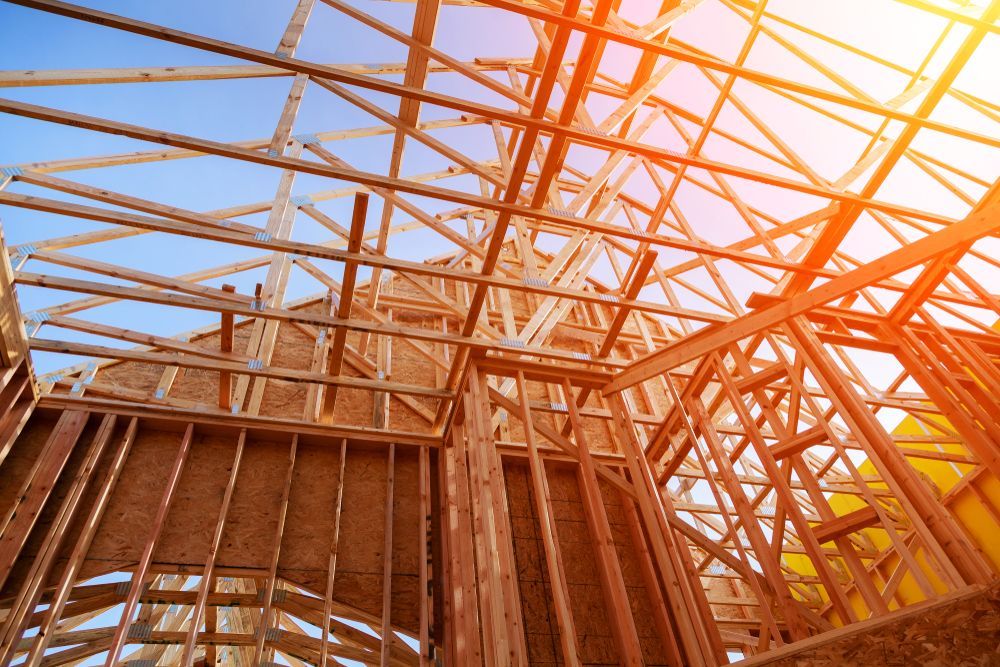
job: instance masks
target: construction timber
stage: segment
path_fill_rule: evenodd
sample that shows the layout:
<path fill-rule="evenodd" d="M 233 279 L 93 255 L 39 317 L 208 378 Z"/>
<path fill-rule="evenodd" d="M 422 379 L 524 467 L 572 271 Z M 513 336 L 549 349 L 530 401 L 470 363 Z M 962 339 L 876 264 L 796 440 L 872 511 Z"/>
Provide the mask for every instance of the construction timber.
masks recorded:
<path fill-rule="evenodd" d="M 665 0 L 658 7 L 603 0 L 414 0 L 408 32 L 380 19 L 382 2 L 285 0 L 278 43 L 260 48 L 56 0 L 3 0 L 8 15 L 138 37 L 236 64 L 0 71 L 0 124 L 109 142 L 98 155 L 44 155 L 0 169 L 0 211 L 5 217 L 0 269 L 0 667 L 75 665 L 669 665 L 1000 664 L 1000 96 L 964 84 L 967 64 L 1000 41 L 1000 3 L 873 0 L 941 32 L 910 68 L 786 15 L 768 0 Z M 40 88 L 215 86 L 233 80 L 282 89 L 269 134 L 224 141 L 38 104 Z M 170 177 L 203 161 L 269 176 L 278 188 L 210 210 L 185 209 L 160 191 Z M 330 65 L 301 57 L 300 43 L 319 19 L 341 21 L 406 51 L 405 62 Z M 439 46 L 444 16 L 522 22 L 534 52 L 466 59 Z M 716 53 L 684 39 L 682 30 L 718 13 L 741 26 L 741 40 Z M 372 119 L 358 127 L 302 127 L 300 109 L 317 97 Z M 156 250 L 165 238 L 176 248 L 224 248 L 225 262 L 161 272 Z M 846 140 L 821 162 L 801 139 L 787 139 L 784 110 Z M 388 153 L 384 172 L 349 165 L 349 146 L 381 137 Z M 688 108 L 673 81 L 683 75 L 712 90 L 706 109 Z M 763 40 L 791 64 L 788 76 L 757 67 L 751 55 Z M 419 150 L 443 167 L 409 174 L 403 157 Z M 881 73 L 879 93 L 872 81 L 838 65 L 842 56 Z M 203 324 L 186 332 L 161 328 L 182 312 Z M 50 220 L 77 223 L 74 234 L 47 235 Z M 148 178 L 116 181 L 114 175 L 141 168 Z M 953 161 L 957 145 L 985 158 Z M 879 241 L 866 248 L 851 240 L 864 231 Z M 625 52 L 628 77 L 608 62 Z"/>

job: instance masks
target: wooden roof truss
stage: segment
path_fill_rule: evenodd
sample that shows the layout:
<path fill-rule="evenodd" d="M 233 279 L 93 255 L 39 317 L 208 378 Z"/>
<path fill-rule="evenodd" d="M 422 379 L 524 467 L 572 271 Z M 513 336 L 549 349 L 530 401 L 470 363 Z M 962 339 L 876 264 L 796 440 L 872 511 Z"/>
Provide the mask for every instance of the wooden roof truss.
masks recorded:
<path fill-rule="evenodd" d="M 971 145 L 996 159 L 1000 104 L 957 84 L 963 68 L 985 40 L 998 40 L 1000 4 L 898 2 L 965 35 L 933 77 L 925 71 L 944 41 L 933 44 L 919 69 L 910 69 L 783 16 L 764 1 L 712 0 L 747 26 L 739 51 L 729 60 L 675 37 L 671 29 L 696 16 L 701 0 L 665 1 L 658 16 L 640 26 L 624 17 L 613 1 L 418 0 L 408 34 L 341 0 L 297 0 L 276 49 L 266 51 L 54 0 L 5 0 L 17 5 L 240 60 L 234 65 L 0 72 L 2 88 L 282 78 L 289 89 L 272 135 L 223 142 L 2 98 L 0 112 L 154 144 L 153 149 L 6 165 L 0 178 L 0 205 L 100 223 L 100 229 L 5 247 L 17 288 L 67 296 L 24 314 L 28 350 L 94 359 L 34 377 L 41 405 L 304 433 L 439 450 L 443 473 L 458 475 L 443 496 L 472 498 L 473 513 L 504 504 L 485 471 L 502 459 L 528 462 L 536 500 L 547 495 L 544 462 L 578 465 L 588 524 L 597 540 L 609 530 L 599 489 L 622 493 L 645 536 L 649 569 L 665 579 L 657 620 L 668 627 L 674 664 L 720 664 L 730 649 L 751 655 L 908 604 L 898 589 L 909 577 L 926 597 L 996 580 L 996 568 L 954 519 L 951 504 L 983 475 L 1000 476 L 1000 356 L 997 233 L 1000 229 L 1000 182 L 990 164 L 956 164 L 914 138 L 933 133 L 943 146 Z M 379 642 L 392 623 L 328 608 L 272 571 L 268 581 L 225 577 L 227 589 L 188 583 L 186 574 L 147 573 L 151 588 L 78 584 L 63 591 L 67 606 L 50 647 L 75 645 L 55 659 L 20 639 L 33 664 L 63 664 L 114 648 L 122 660 L 191 661 L 196 647 L 203 659 L 327 661 L 327 656 L 388 664 L 429 664 L 403 641 Z M 278 190 L 218 210 L 192 211 L 157 201 L 157 192 L 118 192 L 86 184 L 81 173 L 105 173 L 126 165 L 186 162 L 208 155 L 279 171 Z M 441 11 L 483 12 L 485 6 L 524 18 L 538 42 L 535 53 L 465 61 L 434 46 Z M 407 62 L 328 66 L 296 57 L 299 41 L 317 12 L 338 12 L 407 48 Z M 87 250 L 145 236 L 218 242 L 243 250 L 248 258 L 174 276 L 141 269 L 141 262 L 90 260 Z M 515 613 L 488 625 L 451 607 L 445 631 L 453 664 L 528 662 Z M 836 179 L 783 134 L 776 110 L 784 103 L 868 144 Z M 499 577 L 510 575 L 514 555 L 499 523 L 493 533 L 474 532 L 470 549 L 498 549 L 490 576 L 469 568 L 458 552 L 446 566 L 447 591 L 478 589 L 480 610 L 517 609 Z M 210 313 L 211 325 L 172 336 L 99 321 L 100 307 L 122 302 Z M 296 119 L 304 95 L 337 98 L 378 121 L 369 127 L 297 133 Z M 620 625 L 614 638 L 622 661 L 639 664 L 642 654 L 614 554 L 600 556 L 604 596 Z M 886 181 L 913 172 L 960 203 L 959 217 L 882 198 Z M 555 533 L 542 535 L 565 661 L 576 665 L 577 647 Z M 889 99 L 872 95 L 810 49 L 818 44 L 906 82 Z M 76 625 L 124 601 L 154 630 L 146 648 L 122 650 L 129 627 L 75 630 Z M 340 158 L 342 144 L 391 135 L 387 172 L 367 173 Z M 771 74 L 745 64 L 758 39 L 768 40 L 818 84 Z M 301 416 L 262 412 L 268 382 L 305 384 L 309 394 Z M 280 331 L 290 328 L 317 342 L 308 369 L 272 364 Z M 682 70 L 718 91 L 707 111 L 690 110 L 664 80 Z M 170 395 L 179 372 L 218 372 L 221 391 L 198 402 Z M 105 371 L 127 362 L 161 368 L 159 383 L 140 390 L 102 379 Z M 432 233 L 449 251 L 419 261 L 392 256 L 392 240 Z M 950 462 L 962 479 L 942 496 L 911 465 L 918 459 Z M 376 407 L 369 423 L 339 419 L 346 391 L 369 392 Z M 450 165 L 441 171 L 407 174 L 404 149 L 419 145 Z M 259 589 L 283 589 L 273 632 L 260 631 Z M 315 624 L 322 613 L 345 634 L 339 644 L 307 637 L 295 619 Z M 845 238 L 863 224 L 887 241 L 884 249 L 861 256 Z M 993 131 L 966 129 L 934 113 L 945 100 Z M 632 78 L 619 80 L 604 59 L 622 49 L 636 53 Z M 420 377 L 392 377 L 403 351 L 434 368 Z M 924 435 L 893 434 L 880 417 L 885 411 L 912 418 Z M 303 299 L 285 298 L 291 275 L 310 276 L 321 288 Z M 185 622 L 203 613 L 220 641 L 193 641 Z M 459 98 L 428 85 L 447 76 L 478 92 Z M 864 508 L 840 515 L 829 501 L 833 494 L 861 499 Z M 302 191 L 295 184 L 302 175 L 338 181 L 331 189 Z M 297 220 L 325 229 L 324 241 L 296 240 Z M 353 217 L 338 221 L 326 205 L 353 199 Z M 255 291 L 214 285 L 260 275 Z M 709 210 L 725 210 L 728 234 L 716 234 Z M 466 520 L 458 514 L 441 529 L 459 540 Z M 467 151 L 465 131 L 474 131 L 488 150 Z M 882 530 L 891 547 L 877 549 L 866 529 Z M 703 581 L 729 581 L 728 597 Z M 447 117 L 420 121 L 428 106 Z M 867 368 L 893 368 L 888 381 Z M 739 622 L 722 607 L 743 609 Z"/>

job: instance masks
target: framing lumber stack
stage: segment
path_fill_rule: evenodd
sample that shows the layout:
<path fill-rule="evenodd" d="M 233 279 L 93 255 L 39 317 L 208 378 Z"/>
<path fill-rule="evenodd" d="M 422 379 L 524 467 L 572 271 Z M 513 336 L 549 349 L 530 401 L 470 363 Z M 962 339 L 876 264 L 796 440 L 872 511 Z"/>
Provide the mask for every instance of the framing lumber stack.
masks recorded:
<path fill-rule="evenodd" d="M 288 89 L 272 136 L 227 143 L 1 98 L 3 114 L 156 144 L 152 150 L 6 165 L 0 178 L 0 206 L 101 224 L 77 234 L 0 246 L 0 664 L 582 665 L 873 664 L 878 658 L 989 664 L 1000 641 L 996 587 L 1000 565 L 1000 387 L 999 282 L 1000 180 L 919 148 L 918 132 L 997 154 L 1000 106 L 956 83 L 983 41 L 999 39 L 1000 0 L 986 6 L 898 3 L 962 35 L 934 78 L 924 72 L 944 37 L 917 70 L 906 69 L 744 0 L 669 1 L 644 25 L 628 19 L 617 3 L 417 0 L 410 34 L 340 0 L 294 1 L 276 50 L 261 50 L 54 0 L 8 0 L 9 4 L 246 61 L 240 65 L 0 72 L 3 88 L 278 78 Z M 90 185 L 66 172 L 174 164 L 212 156 L 280 175 L 271 199 L 196 212 L 159 201 L 156 191 L 125 193 Z M 743 93 L 758 88 L 869 144 L 841 178 L 825 178 Z M 534 57 L 459 60 L 433 46 L 440 13 L 497 11 L 527 22 L 538 42 Z M 332 66 L 296 57 L 311 16 L 332 11 L 407 47 L 407 62 Z M 238 249 L 248 258 L 179 275 L 147 271 L 123 249 L 166 236 Z M 799 45 L 804 35 L 904 76 L 905 88 L 884 104 Z M 731 13 L 748 27 L 734 62 L 675 38 L 673 28 L 698 17 L 703 5 Z M 880 188 L 904 168 L 919 170 L 959 202 L 960 217 L 880 199 Z M 101 307 L 124 303 L 169 314 L 181 308 L 208 315 L 208 326 L 171 336 L 100 320 Z M 373 127 L 295 134 L 305 95 L 329 95 L 376 118 Z M 748 54 L 761 35 L 838 87 L 834 91 L 747 67 Z M 659 86 L 686 67 L 718 90 L 708 113 L 688 111 Z M 338 155 L 340 142 L 392 136 L 388 173 L 358 171 Z M 725 208 L 738 235 L 723 242 L 687 201 L 695 193 Z M 421 261 L 399 259 L 392 241 L 430 233 L 450 251 Z M 404 148 L 418 143 L 449 163 L 443 171 L 403 177 Z M 748 183 L 780 197 L 806 197 L 813 207 L 792 217 L 755 204 Z M 943 99 L 992 124 L 993 135 L 942 122 L 933 114 Z M 429 80 L 448 76 L 504 102 L 491 104 L 437 93 Z M 869 225 L 896 245 L 858 257 L 847 235 Z M 637 64 L 630 82 L 608 75 L 603 58 L 619 48 L 633 50 Z M 35 373 L 30 353 L 88 358 L 62 370 Z M 459 133 L 474 133 L 497 158 L 474 159 Z M 286 298 L 291 276 L 314 280 L 315 295 Z M 297 241 L 296 222 L 320 226 L 327 241 Z M 302 193 L 296 178 L 336 180 L 333 188 Z M 91 259 L 86 248 L 123 247 L 116 262 Z M 742 152 L 724 162 L 706 156 L 720 141 Z M 755 130 L 752 141 L 724 121 L 723 108 Z M 452 119 L 420 122 L 425 106 L 447 110 Z M 599 167 L 575 166 L 583 149 L 602 155 Z M 51 303 L 29 312 L 17 306 L 40 293 Z M 683 143 L 681 152 L 664 148 L 653 129 Z M 349 219 L 330 213 L 338 199 L 352 203 Z M 396 111 L 378 107 L 387 94 L 400 100 Z M 894 369 L 887 382 L 866 370 Z"/>

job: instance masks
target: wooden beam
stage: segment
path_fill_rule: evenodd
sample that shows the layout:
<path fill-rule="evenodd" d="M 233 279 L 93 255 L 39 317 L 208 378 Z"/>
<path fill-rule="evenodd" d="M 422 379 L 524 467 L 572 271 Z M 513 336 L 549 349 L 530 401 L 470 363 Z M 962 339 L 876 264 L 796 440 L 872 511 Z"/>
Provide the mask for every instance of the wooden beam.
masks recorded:
<path fill-rule="evenodd" d="M 833 541 L 878 523 L 879 519 L 877 512 L 871 507 L 865 507 L 825 522 L 813 528 L 817 541 L 821 543 Z"/>
<path fill-rule="evenodd" d="M 297 433 L 292 436 L 289 452 L 286 473 L 278 508 L 278 517 L 271 549 L 269 564 L 264 591 L 263 606 L 259 624 L 253 637 L 254 653 L 254 664 L 260 664 L 264 658 L 264 650 L 268 632 L 272 626 L 272 610 L 277 582 L 277 571 L 284 531 L 298 445 L 299 437 Z"/>
<path fill-rule="evenodd" d="M 393 536 L 395 459 L 395 445 L 391 443 L 388 449 L 385 508 L 384 513 L 384 533 L 382 587 L 381 646 L 381 667 L 389 667 L 390 652 L 395 640 L 391 624 L 392 586 Z"/>
<path fill-rule="evenodd" d="M 749 336 L 772 327 L 786 320 L 855 292 L 876 280 L 890 276 L 923 263 L 948 250 L 991 234 L 1000 229 L 1000 204 L 994 203 L 963 220 L 896 250 L 807 292 L 797 294 L 747 314 L 723 327 L 707 329 L 683 343 L 666 347 L 636 361 L 626 370 L 622 371 L 605 387 L 605 391 L 616 392 Z"/>
<path fill-rule="evenodd" d="M 349 261 L 344 263 L 344 269 L 336 314 L 338 318 L 345 320 L 350 319 L 358 267 L 356 263 Z M 360 253 L 364 232 L 368 203 L 368 195 L 358 194 L 355 199 L 347 251 L 353 253 Z M 326 372 L 331 376 L 340 377 L 346 343 L 347 329 L 341 326 L 334 329 L 333 340 L 326 366 Z M 319 418 L 322 423 L 329 423 L 333 420 L 338 396 L 337 385 L 333 383 L 324 394 Z"/>
<path fill-rule="evenodd" d="M 246 438 L 246 430 L 242 429 L 237 439 L 234 458 L 230 468 L 230 474 L 222 500 L 209 551 L 199 584 L 197 597 L 191 615 L 190 622 L 181 655 L 182 664 L 193 664 L 194 653 L 198 642 L 198 636 L 213 583 L 216 556 L 219 549 L 243 455 Z M 206 632 L 213 632 L 207 627 Z"/>

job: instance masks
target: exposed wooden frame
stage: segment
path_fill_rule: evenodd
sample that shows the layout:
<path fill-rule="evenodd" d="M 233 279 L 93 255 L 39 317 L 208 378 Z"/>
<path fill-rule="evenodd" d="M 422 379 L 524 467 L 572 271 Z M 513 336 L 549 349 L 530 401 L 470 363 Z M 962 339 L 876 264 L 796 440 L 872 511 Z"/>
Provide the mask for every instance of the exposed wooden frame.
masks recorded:
<path fill-rule="evenodd" d="M 940 22 L 913 67 L 802 18 L 789 18 L 763 0 L 666 1 L 642 14 L 613 1 L 416 0 L 410 32 L 342 0 L 296 0 L 272 52 L 55 0 L 6 0 L 11 4 L 240 61 L 227 65 L 0 72 L 0 88 L 270 80 L 282 89 L 269 136 L 222 142 L 15 100 L 0 100 L 2 114 L 155 144 L 157 148 L 3 166 L 0 203 L 33 220 L 52 214 L 103 226 L 87 232 L 0 246 L 0 475 L 19 470 L 0 524 L 0 585 L 18 579 L 4 608 L 0 662 L 23 658 L 28 665 L 66 664 L 108 651 L 107 664 L 147 658 L 183 664 L 246 661 L 328 665 L 340 658 L 381 665 L 530 664 L 541 640 L 569 666 L 595 661 L 572 578 L 575 549 L 592 555 L 615 658 L 641 665 L 652 649 L 636 614 L 649 609 L 664 663 L 721 665 L 733 649 L 761 661 L 870 625 L 921 597 L 950 599 L 997 580 L 998 564 L 956 506 L 971 496 L 1000 529 L 1000 512 L 987 489 L 1000 474 L 998 293 L 1000 189 L 982 159 L 956 160 L 961 147 L 989 156 L 999 150 L 1000 105 L 961 76 L 984 42 L 999 35 L 1000 2 L 952 9 L 917 0 L 892 3 L 898 14 Z M 148 427 L 183 433 L 128 586 L 118 592 L 77 581 L 133 446 Z M 62 173 L 137 164 L 182 170 L 201 156 L 277 174 L 277 188 L 253 202 L 195 211 L 158 201 L 158 192 L 117 192 Z M 234 439 L 236 451 L 203 563 L 175 567 L 157 560 L 158 546 L 197 431 Z M 243 570 L 216 563 L 243 457 L 255 455 L 254 443 L 292 440 L 268 565 Z M 378 598 L 365 613 L 338 602 L 353 573 L 343 571 L 346 460 L 372 452 L 388 461 Z M 337 459 L 332 538 L 320 584 L 306 593 L 278 567 L 294 483 L 322 472 L 293 467 L 301 444 Z M 312 16 L 319 13 L 406 50 L 405 63 L 331 64 L 310 62 L 296 54 Z M 449 53 L 439 35 L 445 4 L 475 25 L 488 13 L 524 23 L 535 53 L 467 60 Z M 180 274 L 154 271 L 127 255 L 97 261 L 86 252 L 96 245 L 149 247 L 160 234 L 192 244 L 220 243 L 245 258 Z M 709 5 L 745 26 L 739 51 L 685 42 L 673 28 L 700 20 Z M 300 109 L 318 97 L 374 117 L 374 126 L 296 134 Z M 179 307 L 206 316 L 209 325 L 170 337 L 144 322 L 109 322 L 100 307 L 112 304 L 167 316 Z M 417 552 L 414 648 L 400 639 L 398 599 L 412 588 L 395 569 L 394 553 Z M 829 148 L 830 161 L 782 126 L 785 114 L 852 140 Z M 542 632 L 526 585 L 528 539 L 553 598 Z M 390 147 L 384 175 L 351 166 L 350 142 L 379 137 Z M 684 75 L 706 86 L 711 98 L 693 111 L 670 83 Z M 763 36 L 793 76 L 775 75 L 750 65 Z M 557 517 L 578 494 L 587 540 L 575 540 Z M 405 164 L 416 142 L 445 167 L 409 176 Z M 399 507 L 417 509 L 419 544 L 393 529 Z M 87 357 L 83 363 L 35 374 L 32 362 L 56 354 Z M 125 607 L 115 627 L 76 629 L 119 603 Z M 422 259 L 402 245 L 424 234 L 444 250 Z M 518 478 L 532 497 L 530 522 L 514 514 Z M 287 300 L 293 276 L 318 284 L 318 293 Z M 894 201 L 887 185 L 903 183 L 928 197 Z M 627 52 L 636 65 L 624 80 L 607 57 Z M 868 78 L 828 57 L 833 52 L 885 76 Z M 48 306 L 22 313 L 19 297 L 44 293 Z M 354 197 L 351 224 L 338 222 L 334 202 Z M 339 184 L 301 194 L 304 178 Z M 370 197 L 381 206 L 378 224 L 366 225 Z M 875 251 L 851 239 L 866 232 L 880 240 Z M 299 221 L 320 232 L 302 242 Z M 203 375 L 219 385 L 191 390 Z M 572 471 L 572 493 L 556 484 Z M 20 448 L 37 437 L 37 456 Z"/>

